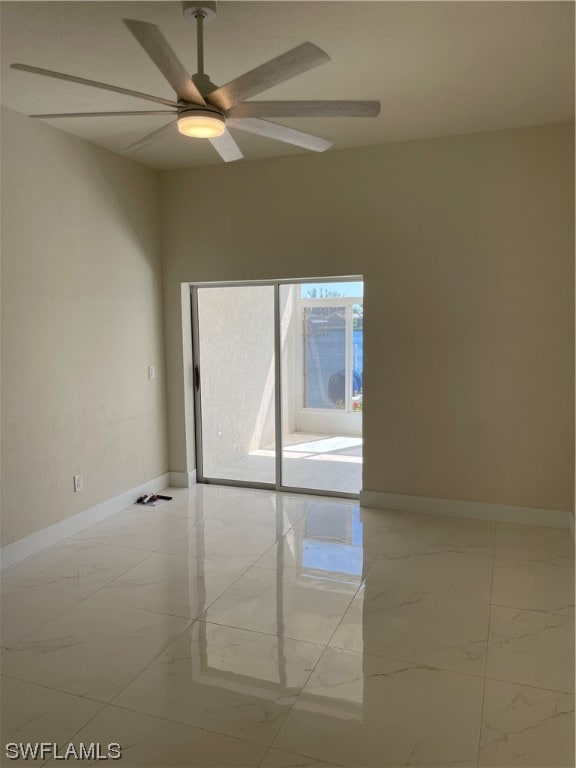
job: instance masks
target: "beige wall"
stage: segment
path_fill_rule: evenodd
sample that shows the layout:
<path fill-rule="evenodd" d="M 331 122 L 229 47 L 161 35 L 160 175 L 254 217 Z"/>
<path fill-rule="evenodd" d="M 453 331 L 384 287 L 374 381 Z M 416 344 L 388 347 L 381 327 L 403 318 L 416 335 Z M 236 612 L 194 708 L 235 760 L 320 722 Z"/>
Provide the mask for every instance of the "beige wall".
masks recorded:
<path fill-rule="evenodd" d="M 556 125 L 343 151 L 162 173 L 170 468 L 179 472 L 193 469 L 193 452 L 186 449 L 185 412 L 190 425 L 190 389 L 186 347 L 182 349 L 181 283 L 189 281 L 244 280 L 360 274 L 365 278 L 364 489 L 369 490 L 563 510 L 573 509 L 574 423 L 573 125 Z"/>
<path fill-rule="evenodd" d="M 7 544 L 168 471 L 167 461 L 162 324 L 158 183 L 156 174 L 134 163 L 9 110 L 2 109 L 2 544 Z M 74 495 L 73 474 L 84 473 L 85 490 Z M 156 365 L 157 379 L 147 380 L 147 365 Z"/>
<path fill-rule="evenodd" d="M 154 172 L 8 110 L 2 109 L 2 544 L 7 544 L 167 471 L 186 471 L 194 468 L 189 341 L 186 282 L 363 274 L 365 279 L 365 489 L 565 510 L 574 508 L 574 414 L 573 125 L 533 128 L 164 173 L 160 199 Z M 165 308 L 170 462 L 167 457 L 163 363 L 159 201 L 163 214 Z M 86 490 L 74 495 L 71 476 L 83 472 Z M 156 365 L 158 379 L 147 380 L 147 365 Z"/>

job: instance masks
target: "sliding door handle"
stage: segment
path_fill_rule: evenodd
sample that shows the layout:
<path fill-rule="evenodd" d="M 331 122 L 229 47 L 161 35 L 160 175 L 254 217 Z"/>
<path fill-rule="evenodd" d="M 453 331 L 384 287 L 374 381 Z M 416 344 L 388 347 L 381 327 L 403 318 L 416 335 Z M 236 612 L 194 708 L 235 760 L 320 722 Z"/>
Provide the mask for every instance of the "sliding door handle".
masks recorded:
<path fill-rule="evenodd" d="M 197 362 L 194 366 L 194 384 L 196 391 L 199 391 L 200 387 L 200 368 L 198 363 Z"/>

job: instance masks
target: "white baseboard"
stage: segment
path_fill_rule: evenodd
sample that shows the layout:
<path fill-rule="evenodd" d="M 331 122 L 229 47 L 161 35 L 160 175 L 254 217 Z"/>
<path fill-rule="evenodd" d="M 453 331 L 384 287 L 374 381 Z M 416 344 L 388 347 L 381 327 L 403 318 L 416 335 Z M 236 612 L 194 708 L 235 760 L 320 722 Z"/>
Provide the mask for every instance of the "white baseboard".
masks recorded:
<path fill-rule="evenodd" d="M 107 500 L 5 546 L 0 549 L 0 569 L 4 570 L 41 551 L 55 545 L 74 534 L 103 520 L 133 504 L 138 497 L 148 492 L 163 490 L 170 486 L 170 476 L 168 472 L 147 482 L 132 488 Z"/>
<path fill-rule="evenodd" d="M 571 513 L 566 511 L 521 507 L 517 506 L 425 497 L 363 490 L 360 494 L 360 504 L 365 507 L 398 511 L 452 516 L 519 524 L 558 528 L 574 528 L 574 519 Z"/>
<path fill-rule="evenodd" d="M 193 470 L 189 472 L 170 472 L 170 482 L 171 486 L 175 487 L 182 488 L 190 487 L 196 484 L 196 470 Z"/>

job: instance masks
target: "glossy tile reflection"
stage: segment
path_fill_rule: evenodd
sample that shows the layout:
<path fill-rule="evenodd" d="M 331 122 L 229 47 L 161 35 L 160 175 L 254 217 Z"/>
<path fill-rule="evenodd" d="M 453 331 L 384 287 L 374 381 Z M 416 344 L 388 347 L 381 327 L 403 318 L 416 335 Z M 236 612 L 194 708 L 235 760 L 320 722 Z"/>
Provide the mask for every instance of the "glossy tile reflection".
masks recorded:
<path fill-rule="evenodd" d="M 122 765 L 172 768 L 382 768 L 404 766 L 573 766 L 574 706 L 573 547 L 568 531 L 362 508 L 352 501 L 211 486 L 172 490 L 173 501 L 129 509 L 4 572 L 2 591 L 3 728 L 18 741 L 119 741 L 124 747 Z"/>
<path fill-rule="evenodd" d="M 342 619 L 358 587 L 347 583 L 336 583 L 332 580 L 291 572 L 280 573 L 260 568 L 252 568 L 243 576 L 220 598 L 214 602 L 200 618 L 207 621 L 315 643 L 327 644 Z"/>
<path fill-rule="evenodd" d="M 172 644 L 130 685 L 114 701 L 121 706 L 264 744 L 270 744 L 313 669 L 322 651 L 322 647 L 243 630 L 196 622 Z"/>
<path fill-rule="evenodd" d="M 356 504 L 348 504 L 341 502 L 321 502 L 317 501 L 283 538 L 255 564 L 259 567 L 277 571 L 314 574 L 319 577 L 359 585 L 363 576 L 365 564 L 365 550 L 360 507 Z"/>

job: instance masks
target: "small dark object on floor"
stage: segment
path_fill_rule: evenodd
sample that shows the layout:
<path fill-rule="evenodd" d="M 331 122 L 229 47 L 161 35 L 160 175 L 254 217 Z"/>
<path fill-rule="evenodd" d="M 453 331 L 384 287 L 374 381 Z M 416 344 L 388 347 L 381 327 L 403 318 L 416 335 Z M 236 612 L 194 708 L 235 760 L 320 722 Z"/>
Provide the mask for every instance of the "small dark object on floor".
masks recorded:
<path fill-rule="evenodd" d="M 134 503 L 146 505 L 151 505 L 159 499 L 164 500 L 172 500 L 173 497 L 163 495 L 148 493 L 150 494 L 145 494 L 137 499 L 138 500 Z"/>

